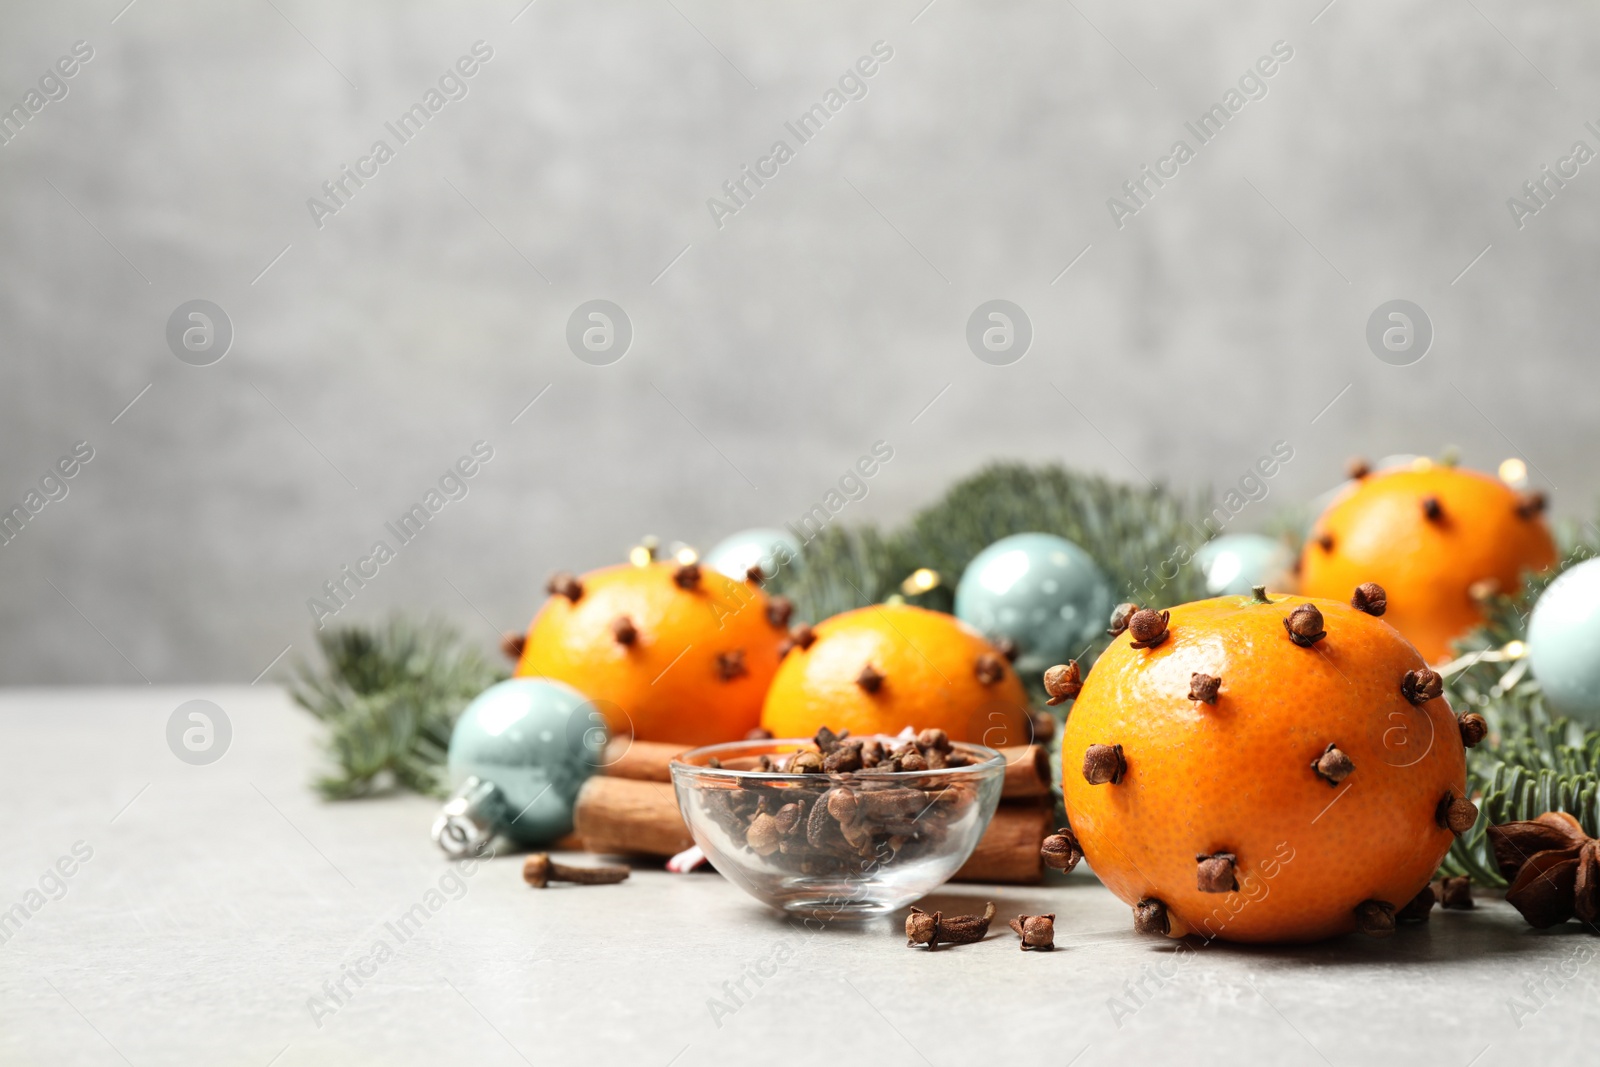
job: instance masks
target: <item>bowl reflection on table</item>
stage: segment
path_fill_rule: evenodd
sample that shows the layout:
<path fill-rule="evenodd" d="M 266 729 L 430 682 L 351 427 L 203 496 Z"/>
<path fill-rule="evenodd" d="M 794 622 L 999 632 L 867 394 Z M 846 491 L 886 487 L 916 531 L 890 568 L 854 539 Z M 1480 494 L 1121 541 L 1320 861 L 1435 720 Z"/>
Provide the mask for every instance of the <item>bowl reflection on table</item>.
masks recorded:
<path fill-rule="evenodd" d="M 808 739 L 733 742 L 699 748 L 680 755 L 671 766 L 679 807 L 696 842 L 719 872 L 760 901 L 785 911 L 827 920 L 871 917 L 888 913 L 924 896 L 954 875 L 970 856 L 996 810 L 1002 787 L 1006 759 L 993 748 L 956 742 L 952 748 L 970 761 L 966 766 L 913 772 L 775 773 L 754 769 L 762 756 L 777 758 L 812 746 Z M 897 739 L 880 737 L 891 748 Z"/>

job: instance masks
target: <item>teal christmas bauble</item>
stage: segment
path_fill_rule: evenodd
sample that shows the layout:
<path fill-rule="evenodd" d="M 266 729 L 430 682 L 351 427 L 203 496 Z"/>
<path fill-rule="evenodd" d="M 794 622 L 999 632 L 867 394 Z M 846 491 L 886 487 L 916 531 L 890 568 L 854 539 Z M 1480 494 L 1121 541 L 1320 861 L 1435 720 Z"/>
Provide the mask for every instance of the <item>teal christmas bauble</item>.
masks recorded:
<path fill-rule="evenodd" d="M 490 687 L 472 701 L 457 720 L 449 746 L 447 767 L 450 783 L 457 792 L 445 809 L 449 815 L 452 803 L 459 808 L 469 845 L 478 838 L 500 833 L 524 846 L 545 845 L 573 830 L 573 806 L 580 787 L 601 764 L 607 735 L 602 717 L 592 702 L 567 684 L 540 678 L 513 678 Z"/>
<path fill-rule="evenodd" d="M 1104 633 L 1113 604 L 1112 586 L 1091 557 L 1078 546 L 1059 536 L 1040 533 L 1023 533 L 1004 538 L 982 550 L 967 566 L 955 591 L 954 614 L 992 640 L 1009 639 L 1016 647 L 1015 667 L 1021 674 L 1035 673 L 1080 654 L 1088 643 Z"/>
<path fill-rule="evenodd" d="M 1600 727 L 1600 559 L 1590 559 L 1572 566 L 1557 577 L 1539 598 L 1530 617 L 1527 639 L 1530 666 L 1541 687 L 1547 707 L 1557 714 L 1568 716 L 1590 727 Z"/>
<path fill-rule="evenodd" d="M 1248 594 L 1256 585 L 1264 585 L 1273 590 L 1287 590 L 1294 560 L 1291 551 L 1282 541 L 1259 534 L 1224 534 L 1200 547 L 1194 554 L 1194 560 L 1204 573 L 1207 589 L 1214 596 Z"/>
<path fill-rule="evenodd" d="M 801 546 L 798 540 L 788 531 L 771 528 L 756 528 L 738 532 L 724 539 L 705 554 L 702 562 L 707 566 L 737 580 L 745 579 L 750 568 L 758 564 L 762 567 L 764 575 L 770 579 L 785 570 L 792 570 L 800 565 Z"/>

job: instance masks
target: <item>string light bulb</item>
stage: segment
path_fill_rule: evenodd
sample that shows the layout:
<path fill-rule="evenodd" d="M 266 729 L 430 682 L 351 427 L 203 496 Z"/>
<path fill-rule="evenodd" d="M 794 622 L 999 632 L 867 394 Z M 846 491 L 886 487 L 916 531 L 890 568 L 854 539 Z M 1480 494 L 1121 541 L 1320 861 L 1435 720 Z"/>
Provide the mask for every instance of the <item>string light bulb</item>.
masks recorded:
<path fill-rule="evenodd" d="M 657 558 L 659 539 L 652 535 L 648 535 L 642 539 L 640 544 L 631 549 L 628 556 L 630 563 L 637 567 L 646 567 Z"/>
<path fill-rule="evenodd" d="M 1501 462 L 1498 468 L 1498 477 L 1506 484 L 1514 488 L 1520 488 L 1526 485 L 1528 481 L 1528 473 L 1526 464 L 1522 459 L 1515 457 L 1510 457 Z"/>

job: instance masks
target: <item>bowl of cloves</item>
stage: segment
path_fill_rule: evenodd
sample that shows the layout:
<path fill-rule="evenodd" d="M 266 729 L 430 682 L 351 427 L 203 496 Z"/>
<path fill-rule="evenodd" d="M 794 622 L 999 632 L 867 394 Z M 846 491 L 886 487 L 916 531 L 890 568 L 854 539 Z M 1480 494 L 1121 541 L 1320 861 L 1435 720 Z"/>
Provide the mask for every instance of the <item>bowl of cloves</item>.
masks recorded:
<path fill-rule="evenodd" d="M 1002 754 L 985 746 L 950 741 L 942 729 L 888 736 L 855 737 L 824 728 L 812 739 L 760 739 L 706 746 L 683 753 L 670 765 L 679 807 L 696 843 L 720 873 L 761 901 L 784 911 L 827 921 L 870 918 L 899 909 L 945 883 L 968 860 L 994 813 L 1001 793 L 1006 761 Z"/>

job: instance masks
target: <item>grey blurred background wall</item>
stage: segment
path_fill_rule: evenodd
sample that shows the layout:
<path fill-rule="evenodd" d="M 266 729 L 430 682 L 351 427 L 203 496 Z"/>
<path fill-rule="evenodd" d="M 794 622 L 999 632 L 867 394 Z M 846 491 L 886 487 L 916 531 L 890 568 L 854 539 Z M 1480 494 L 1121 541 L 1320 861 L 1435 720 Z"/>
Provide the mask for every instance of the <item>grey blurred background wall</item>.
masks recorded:
<path fill-rule="evenodd" d="M 0 148 L 0 507 L 11 508 L 80 440 L 94 457 L 0 552 L 0 682 L 246 681 L 312 651 L 307 603 L 480 440 L 494 457 L 339 617 L 434 609 L 485 640 L 527 621 L 550 569 L 600 566 L 648 532 L 707 546 L 728 531 L 796 518 L 879 438 L 895 456 L 841 519 L 893 521 L 992 457 L 1056 460 L 1130 480 L 1226 486 L 1280 439 L 1296 454 L 1241 528 L 1331 486 L 1348 455 L 1459 448 L 1478 467 L 1520 454 L 1563 512 L 1590 512 L 1596 492 L 1595 260 L 1600 164 L 1584 166 L 1519 226 L 1506 202 L 1583 141 L 1597 149 L 1600 14 L 1579 4 L 1342 0 L 1284 4 L 831 2 L 779 5 L 676 0 L 453 3 L 103 0 L 7 6 L 0 13 L 0 105 L 20 104 L 79 40 L 94 53 Z M 1368 351 L 1367 317 L 1394 297 L 1420 304 L 1436 334 L 1421 362 L 1393 367 Z M 980 362 L 966 344 L 968 315 L 996 297 L 1016 302 L 1032 322 L 1032 347 L 1006 367 Z M 236 334 L 225 359 L 192 367 L 168 349 L 167 319 L 194 298 L 220 305 Z M 592 298 L 621 305 L 634 333 L 621 361 L 591 366 L 568 350 L 568 316 Z M 1208 144 L 1185 131 L 1281 40 L 1293 53 Z M 481 40 L 493 55 L 404 145 L 386 129 Z M 785 130 L 878 43 L 893 53 L 805 144 Z M 1106 202 L 1183 138 L 1196 153 L 1119 228 Z M 382 138 L 395 153 L 319 227 L 306 203 Z M 706 202 L 783 139 L 795 154 L 720 225 Z"/>

